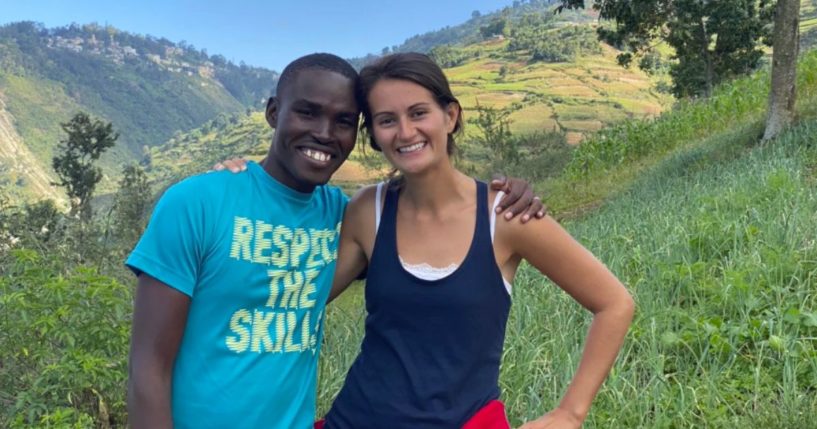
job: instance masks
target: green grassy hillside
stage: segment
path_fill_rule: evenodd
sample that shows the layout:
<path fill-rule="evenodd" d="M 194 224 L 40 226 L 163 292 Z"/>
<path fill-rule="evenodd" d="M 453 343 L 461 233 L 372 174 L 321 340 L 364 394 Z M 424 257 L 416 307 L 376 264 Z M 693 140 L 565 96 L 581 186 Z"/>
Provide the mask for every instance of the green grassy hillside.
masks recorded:
<path fill-rule="evenodd" d="M 597 43 L 599 53 L 576 57 L 575 61 L 554 63 L 540 62 L 528 63 L 525 59 L 529 52 L 508 49 L 509 40 L 494 39 L 460 48 L 464 58 L 459 66 L 444 68 L 455 94 L 463 105 L 465 119 L 478 116 L 475 109 L 478 105 L 500 109 L 511 108 L 511 130 L 517 134 L 552 132 L 566 133 L 568 143 L 577 143 L 586 134 L 628 119 L 637 120 L 658 115 L 668 106 L 672 98 L 653 89 L 656 80 L 636 70 L 623 69 L 615 63 L 616 50 Z M 193 131 L 175 136 L 163 146 L 152 148 L 149 153 L 149 174 L 160 187 L 187 174 L 209 168 L 217 160 L 244 154 L 256 160 L 266 154 L 271 136 L 269 128 L 260 112 L 249 116 L 223 117 Z M 371 157 L 361 153 L 364 143 L 360 144 L 350 163 L 341 170 L 335 181 L 350 188 L 382 175 L 382 163 L 374 162 L 375 170 L 362 168 Z M 477 132 L 475 126 L 466 125 L 462 142 L 467 163 L 471 157 L 481 158 L 483 150 L 474 142 Z"/>
<path fill-rule="evenodd" d="M 613 48 L 599 44 L 600 53 L 581 56 L 570 62 L 528 62 L 524 60 L 526 52 L 508 51 L 509 40 L 494 40 L 469 46 L 464 51 L 478 57 L 459 66 L 445 69 L 453 90 L 465 109 L 466 117 L 475 115 L 474 109 L 478 105 L 499 108 L 517 108 L 510 116 L 512 130 L 517 133 L 529 133 L 539 131 L 558 131 L 567 133 L 569 142 L 578 143 L 584 133 L 595 131 L 625 119 L 652 117 L 663 111 L 673 99 L 655 90 L 656 80 L 635 69 L 625 69 L 617 65 L 615 58 L 618 53 Z"/>
<path fill-rule="evenodd" d="M 428 53 L 436 47 L 444 45 L 465 45 L 477 43 L 483 40 L 481 33 L 481 27 L 488 26 L 500 19 L 512 22 L 517 22 L 527 16 L 536 16 L 565 22 L 587 24 L 596 21 L 597 15 L 591 10 L 566 10 L 561 14 L 554 16 L 553 9 L 558 4 L 558 0 L 527 0 L 525 1 L 515 1 L 510 5 L 499 10 L 483 14 L 477 10 L 473 11 L 470 19 L 463 23 L 412 36 L 399 45 L 387 46 L 378 54 L 369 54 L 363 57 L 348 59 L 355 67 L 360 68 L 384 52 L 417 52 Z"/>
<path fill-rule="evenodd" d="M 277 73 L 268 70 L 233 65 L 219 56 L 209 56 L 189 46 L 121 32 L 113 28 L 93 25 L 46 29 L 37 24 L 23 22 L 0 26 L 0 96 L 4 107 L 0 112 L 12 125 L 12 133 L 40 164 L 32 167 L 48 176 L 52 175 L 50 164 L 54 149 L 63 135 L 59 125 L 81 110 L 112 123 L 121 136 L 117 145 L 101 161 L 107 179 L 100 185 L 103 190 L 112 188 L 124 164 L 142 157 L 144 148 L 164 143 L 175 133 L 192 129 L 221 113 L 242 111 L 248 108 L 258 108 L 277 78 Z M 17 167 L 18 163 L 7 157 L 0 157 L 2 167 L 20 178 L 9 185 L 11 193 L 42 195 L 37 178 Z"/>
<path fill-rule="evenodd" d="M 218 161 L 239 156 L 258 161 L 266 156 L 273 134 L 262 113 L 256 112 L 249 115 L 222 115 L 189 133 L 181 134 L 171 139 L 164 145 L 152 148 L 147 152 L 143 164 L 155 190 L 159 190 L 189 175 L 208 170 Z M 333 183 L 342 186 L 351 192 L 360 184 L 378 176 L 378 172 L 367 169 L 361 165 L 362 156 L 360 149 L 364 143 L 359 143 L 354 154 L 333 177 Z"/>
<path fill-rule="evenodd" d="M 801 22 L 800 26 L 801 50 L 809 49 L 817 45 L 817 0 L 801 0 Z"/>

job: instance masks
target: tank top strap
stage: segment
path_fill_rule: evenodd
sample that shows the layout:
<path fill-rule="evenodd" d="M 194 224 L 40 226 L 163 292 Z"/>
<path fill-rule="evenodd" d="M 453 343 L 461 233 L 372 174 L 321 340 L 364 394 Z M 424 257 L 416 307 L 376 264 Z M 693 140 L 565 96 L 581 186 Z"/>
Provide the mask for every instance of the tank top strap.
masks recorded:
<path fill-rule="evenodd" d="M 479 249 L 488 249 L 492 251 L 492 244 L 490 222 L 490 215 L 488 205 L 488 187 L 486 183 L 478 180 L 476 180 L 477 188 L 477 205 L 476 226 L 474 239 L 475 243 Z"/>
<path fill-rule="evenodd" d="M 385 182 L 381 188 L 386 192 L 385 197 L 380 215 L 379 223 L 376 227 L 374 249 L 370 265 L 375 263 L 388 265 L 392 269 L 396 269 L 396 266 L 392 266 L 394 261 L 397 260 L 396 237 L 396 218 L 399 194 L 399 187 L 394 186 L 393 182 Z M 380 205 L 380 201 L 376 201 L 376 205 Z"/>
<path fill-rule="evenodd" d="M 386 193 L 381 215 L 381 224 L 388 221 L 393 226 L 395 223 L 400 188 L 398 186 L 394 186 L 393 182 L 389 181 L 384 184 L 384 186 Z"/>

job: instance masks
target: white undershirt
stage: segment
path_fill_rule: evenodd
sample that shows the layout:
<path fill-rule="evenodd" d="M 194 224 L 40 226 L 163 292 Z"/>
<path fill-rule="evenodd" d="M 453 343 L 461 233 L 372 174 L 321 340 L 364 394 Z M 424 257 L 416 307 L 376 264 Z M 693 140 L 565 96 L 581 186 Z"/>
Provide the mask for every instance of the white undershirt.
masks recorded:
<path fill-rule="evenodd" d="M 405 261 L 397 254 L 404 269 L 416 277 L 425 280 L 440 280 L 450 275 L 458 268 L 458 264 L 453 263 L 445 267 L 435 267 L 427 263 L 412 264 Z M 376 226 L 375 233 L 377 233 L 380 224 L 382 207 L 381 199 L 384 182 L 377 184 L 376 191 L 375 218 Z M 496 196 L 493 202 L 490 213 L 490 228 L 491 242 L 493 243 L 495 234 L 496 214 L 495 210 L 504 194 L 501 190 Z M 511 294 L 512 284 L 503 278 L 503 282 L 507 292 Z"/>

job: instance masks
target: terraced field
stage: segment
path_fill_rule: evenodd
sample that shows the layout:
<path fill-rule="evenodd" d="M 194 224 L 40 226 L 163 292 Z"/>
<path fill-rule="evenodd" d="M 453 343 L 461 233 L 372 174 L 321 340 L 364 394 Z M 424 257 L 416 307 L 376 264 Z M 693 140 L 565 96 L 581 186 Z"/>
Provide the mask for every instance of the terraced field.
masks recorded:
<path fill-rule="evenodd" d="M 602 54 L 583 57 L 572 63 L 524 63 L 515 58 L 508 58 L 507 41 L 494 40 L 468 47 L 480 51 L 480 58 L 462 65 L 444 70 L 451 81 L 453 91 L 464 107 L 466 117 L 474 115 L 477 105 L 504 108 L 514 106 L 518 108 L 510 117 L 512 131 L 520 133 L 556 130 L 566 132 L 574 143 L 583 135 L 624 119 L 658 116 L 671 102 L 672 98 L 655 90 L 656 80 L 636 69 L 624 69 L 616 63 L 617 50 L 605 45 L 602 48 Z"/>

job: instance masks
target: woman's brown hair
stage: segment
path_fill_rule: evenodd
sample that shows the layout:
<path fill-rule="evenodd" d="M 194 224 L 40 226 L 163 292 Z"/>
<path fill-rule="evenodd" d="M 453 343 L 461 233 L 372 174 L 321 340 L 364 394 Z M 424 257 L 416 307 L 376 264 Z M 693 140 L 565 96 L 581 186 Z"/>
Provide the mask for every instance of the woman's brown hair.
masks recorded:
<path fill-rule="evenodd" d="M 368 105 L 368 95 L 379 80 L 386 79 L 406 80 L 418 84 L 431 92 L 441 109 L 447 109 L 450 103 L 456 103 L 459 107 L 459 102 L 454 96 L 450 88 L 448 81 L 441 68 L 426 55 L 418 53 L 397 53 L 382 57 L 361 69 L 359 76 L 359 99 L 363 101 L 362 108 L 364 121 L 360 128 L 368 135 L 370 147 L 378 151 L 382 150 L 374 139 L 371 109 Z M 448 155 L 452 155 L 456 149 L 454 135 L 461 131 L 463 125 L 462 110 L 460 109 L 453 132 L 448 135 L 447 148 Z"/>

